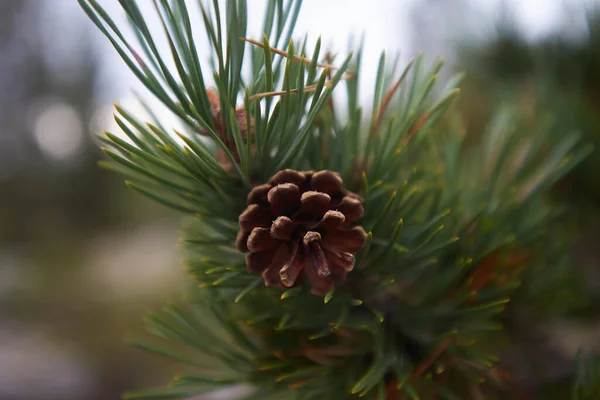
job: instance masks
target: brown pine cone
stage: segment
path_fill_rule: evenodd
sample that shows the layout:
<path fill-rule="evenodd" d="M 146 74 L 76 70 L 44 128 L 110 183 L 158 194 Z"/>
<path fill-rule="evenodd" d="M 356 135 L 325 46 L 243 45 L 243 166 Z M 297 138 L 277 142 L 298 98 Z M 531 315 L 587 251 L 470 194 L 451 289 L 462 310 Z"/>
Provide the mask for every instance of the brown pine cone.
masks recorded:
<path fill-rule="evenodd" d="M 220 106 L 220 98 L 218 93 L 214 90 L 210 89 L 207 93 L 213 116 L 213 124 L 216 132 L 219 137 L 224 143 L 232 154 L 235 160 L 239 163 L 240 159 L 233 138 L 229 137 L 226 132 L 223 124 Z M 252 141 L 251 150 L 253 154 L 256 150 L 254 142 L 254 119 L 250 116 L 250 127 L 247 126 L 246 113 L 244 107 L 237 107 L 235 110 L 236 120 L 238 124 L 243 143 L 247 143 L 248 137 Z M 226 171 L 233 173 L 234 167 L 222 148 L 218 148 L 216 158 Z"/>
<path fill-rule="evenodd" d="M 367 235 L 362 227 L 352 225 L 364 215 L 361 197 L 342 188 L 342 180 L 338 173 L 325 170 L 314 173 L 287 169 L 279 172 L 270 179 L 269 183 L 257 186 L 249 193 L 247 201 L 248 207 L 239 217 L 240 229 L 235 246 L 246 255 L 247 270 L 252 273 L 262 273 L 266 285 L 290 288 L 301 284 L 304 278 L 309 280 L 312 294 L 323 296 L 336 285 L 345 282 L 347 273 L 354 268 L 356 254 L 362 247 Z"/>

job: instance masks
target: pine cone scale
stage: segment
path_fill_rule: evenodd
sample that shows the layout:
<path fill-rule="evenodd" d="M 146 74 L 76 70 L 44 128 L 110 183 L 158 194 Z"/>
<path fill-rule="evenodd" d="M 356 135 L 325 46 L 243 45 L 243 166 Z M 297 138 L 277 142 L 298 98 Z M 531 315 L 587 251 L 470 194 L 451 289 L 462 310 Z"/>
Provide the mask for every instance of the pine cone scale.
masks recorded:
<path fill-rule="evenodd" d="M 349 230 L 336 230 L 334 235 L 326 235 L 323 239 L 324 244 L 330 248 L 338 249 L 345 252 L 354 253 L 361 249 L 367 236 L 362 227 L 355 227 Z"/>
<path fill-rule="evenodd" d="M 248 232 L 252 231 L 255 227 L 262 227 L 266 228 L 271 226 L 271 214 L 269 210 L 265 208 L 258 205 L 251 205 L 240 215 L 239 220 L 240 225 L 243 231 Z"/>
<path fill-rule="evenodd" d="M 308 256 L 320 277 L 326 277 L 331 274 L 326 257 L 320 244 L 321 236 L 318 232 L 310 231 L 306 233 L 303 239 L 303 243 L 305 247 L 305 252 Z"/>
<path fill-rule="evenodd" d="M 328 210 L 325 214 L 322 219 L 311 227 L 312 230 L 325 231 L 329 230 L 333 230 L 341 227 L 345 223 L 345 218 L 344 214 L 338 211 L 332 210 Z"/>
<path fill-rule="evenodd" d="M 353 270 L 355 263 L 355 258 L 353 254 L 347 252 L 331 250 L 328 247 L 324 246 L 324 251 L 329 262 L 335 264 L 340 268 L 344 270 L 349 272 L 349 271 Z"/>
<path fill-rule="evenodd" d="M 236 239 L 235 246 L 237 250 L 243 253 L 245 253 L 249 251 L 248 247 L 247 246 L 247 241 L 250 233 L 242 230 L 238 232 Z"/>
<path fill-rule="evenodd" d="M 290 260 L 291 252 L 287 244 L 281 243 L 277 249 L 274 254 L 271 262 L 268 266 L 263 272 L 262 275 L 264 279 L 267 286 L 282 286 L 281 282 L 280 273 L 281 270 L 287 263 Z"/>
<path fill-rule="evenodd" d="M 363 217 L 364 213 L 364 209 L 360 200 L 353 198 L 349 197 L 345 197 L 341 202 L 335 209 L 345 215 L 346 225 L 351 225 L 359 219 Z"/>
<path fill-rule="evenodd" d="M 328 194 L 321 192 L 314 191 L 310 191 L 302 194 L 301 198 L 300 215 L 306 214 L 312 216 L 319 218 L 323 216 L 328 210 L 330 204 L 331 198 Z"/>
<path fill-rule="evenodd" d="M 258 227 L 253 229 L 249 236 L 247 240 L 247 247 L 249 251 L 254 252 L 259 252 L 269 250 L 275 248 L 279 243 L 279 241 L 271 236 L 269 228 L 260 228 Z"/>
<path fill-rule="evenodd" d="M 324 278 L 319 276 L 315 268 L 308 262 L 306 262 L 303 269 L 304 274 L 308 280 L 311 286 L 311 293 L 318 296 L 325 296 L 334 286 L 334 282 L 330 279 Z"/>
<path fill-rule="evenodd" d="M 271 178 L 270 182 L 274 186 L 285 183 L 292 183 L 300 187 L 306 180 L 306 175 L 300 172 L 294 170 L 288 169 L 280 171 Z"/>
<path fill-rule="evenodd" d="M 269 184 L 264 184 L 255 187 L 252 189 L 247 198 L 247 205 L 255 204 L 260 205 L 264 205 L 262 206 L 268 205 L 268 199 L 267 195 L 273 186 Z"/>
<path fill-rule="evenodd" d="M 275 217 L 283 215 L 290 215 L 297 209 L 301 199 L 300 190 L 298 186 L 292 183 L 285 183 L 283 184 L 279 184 L 271 189 L 267 194 L 267 199 L 271 207 L 271 215 Z"/>
<path fill-rule="evenodd" d="M 272 251 L 265 251 L 263 252 L 251 252 L 246 255 L 247 271 L 251 273 L 262 273 L 266 268 L 270 266 L 274 257 L 275 253 Z"/>
<path fill-rule="evenodd" d="M 289 218 L 285 216 L 279 216 L 273 222 L 271 226 L 270 232 L 272 237 L 284 241 L 291 240 L 291 236 L 296 227 L 295 223 Z"/>
<path fill-rule="evenodd" d="M 293 287 L 304 266 L 305 262 L 303 253 L 298 253 L 299 244 L 297 243 L 293 247 L 291 258 L 286 264 L 280 271 L 280 278 L 283 285 L 287 287 Z"/>
<path fill-rule="evenodd" d="M 321 192 L 325 193 L 329 195 L 334 195 L 342 191 L 342 187 L 343 181 L 338 173 L 333 173 L 329 171 L 320 171 L 312 175 L 311 181 L 311 185 L 315 191 Z"/>

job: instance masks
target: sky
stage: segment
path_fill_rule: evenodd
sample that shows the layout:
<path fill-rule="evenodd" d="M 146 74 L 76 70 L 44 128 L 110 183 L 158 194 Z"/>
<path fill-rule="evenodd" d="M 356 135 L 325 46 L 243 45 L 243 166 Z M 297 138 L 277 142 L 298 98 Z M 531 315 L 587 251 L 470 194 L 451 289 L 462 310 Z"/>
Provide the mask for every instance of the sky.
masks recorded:
<path fill-rule="evenodd" d="M 308 32 L 309 49 L 321 35 L 324 46 L 345 54 L 348 48 L 348 38 L 364 36 L 361 94 L 362 101 L 366 103 L 372 94 L 372 83 L 381 50 L 392 52 L 401 51 L 403 64 L 420 49 L 413 48 L 413 34 L 419 34 L 421 27 L 415 30 L 411 23 L 414 17 L 414 6 L 426 1 L 443 5 L 445 0 L 304 0 L 296 31 L 302 35 Z M 47 37 L 58 45 L 59 58 L 55 53 L 49 55 L 50 62 L 55 63 L 58 73 L 69 74 L 69 66 L 77 62 L 77 53 L 89 45 L 101 55 L 101 78 L 98 83 L 99 88 L 98 111 L 90 128 L 95 133 L 107 129 L 114 132 L 116 128 L 111 117 L 113 101 L 124 105 L 134 112 L 139 109 L 132 94 L 132 89 L 145 92 L 108 42 L 86 18 L 76 2 L 72 0 L 55 0 L 41 3 L 51 17 L 45 19 L 43 28 L 47 33 Z M 471 15 L 466 21 L 462 35 L 480 36 L 492 27 L 491 21 L 500 14 L 501 7 L 506 6 L 513 12 L 518 28 L 528 40 L 536 40 L 558 30 L 567 35 L 581 35 L 585 28 L 580 5 L 600 3 L 600 0 L 461 0 L 470 5 Z M 249 0 L 249 36 L 259 38 L 262 21 L 262 10 L 267 0 Z M 124 14 L 116 0 L 97 0 L 108 12 L 119 25 L 125 26 Z M 143 12 L 147 12 L 150 29 L 162 30 L 154 11 L 151 0 L 139 1 Z M 202 22 L 192 0 L 190 9 L 193 26 L 199 26 L 197 32 L 202 33 Z M 179 121 L 165 114 L 165 122 L 176 128 L 180 127 Z M 198 44 L 200 48 L 208 48 L 205 38 L 200 35 Z M 159 47 L 168 50 L 165 40 L 159 42 Z M 464 12 L 461 8 L 443 11 L 458 13 Z M 422 29 L 425 36 L 430 32 L 425 23 Z M 153 106 L 160 107 L 158 101 L 150 100 Z M 443 52 L 446 48 L 438 46 L 435 51 Z"/>
<path fill-rule="evenodd" d="M 359 37 L 363 33 L 365 43 L 363 72 L 374 75 L 381 50 L 394 51 L 401 50 L 404 56 L 401 61 L 405 62 L 419 49 L 412 49 L 411 7 L 424 0 L 305 0 L 297 25 L 297 33 L 309 32 L 309 43 L 314 43 L 320 34 L 324 44 L 339 51 L 346 50 L 349 36 Z M 592 0 L 466 0 L 476 14 L 482 14 L 484 18 L 471 18 L 474 22 L 472 31 L 477 32 L 476 22 L 483 22 L 489 24 L 488 18 L 498 14 L 501 7 L 505 4 L 514 11 L 518 26 L 525 36 L 532 40 L 538 39 L 557 29 L 564 29 L 564 24 L 569 15 L 565 11 L 565 7 L 595 2 Z M 107 52 L 107 66 L 111 76 L 106 80 L 114 80 L 116 73 L 119 81 L 129 79 L 128 73 L 104 39 L 102 46 Z M 266 0 L 251 0 L 249 13 L 251 17 L 249 30 L 259 37 L 261 20 L 260 16 Z M 116 0 L 98 0 L 118 20 L 122 13 Z M 141 2 L 149 12 L 152 8 L 151 1 Z M 119 97 L 124 95 L 122 85 L 115 89 Z M 154 19 L 150 22 L 158 27 L 158 20 Z M 196 22 L 201 25 L 201 20 L 197 17 Z"/>

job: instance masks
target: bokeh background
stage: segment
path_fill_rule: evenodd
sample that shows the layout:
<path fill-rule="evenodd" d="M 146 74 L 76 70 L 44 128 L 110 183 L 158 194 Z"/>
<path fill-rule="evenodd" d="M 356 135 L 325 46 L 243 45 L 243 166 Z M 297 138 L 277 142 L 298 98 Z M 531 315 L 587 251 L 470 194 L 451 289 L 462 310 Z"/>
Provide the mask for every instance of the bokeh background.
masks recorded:
<path fill-rule="evenodd" d="M 97 167 L 102 155 L 94 135 L 116 128 L 111 118 L 113 101 L 134 110 L 142 110 L 133 94 L 137 91 L 155 107 L 102 35 L 89 22 L 75 0 L 1 0 L 0 5 L 0 399 L 116 399 L 126 390 L 165 383 L 176 365 L 128 347 L 122 337 L 141 330 L 143 313 L 179 296 L 185 285 L 185 273 L 177 255 L 179 216 L 128 190 L 120 178 Z M 442 56 L 447 60 L 445 76 L 461 70 L 467 73 L 458 108 L 470 132 L 480 132 L 497 104 L 506 103 L 528 110 L 532 123 L 548 117 L 553 123 L 548 138 L 577 129 L 585 140 L 600 145 L 600 1 L 572 0 L 381 0 L 366 2 L 358 0 L 306 0 L 296 31 L 314 40 L 319 34 L 333 50 L 347 50 L 349 37 L 365 35 L 363 99 L 368 101 L 380 51 L 401 52 L 401 63 L 422 50 L 431 57 Z M 536 367 L 523 364 L 521 373 L 535 385 L 558 383 L 568 372 L 575 349 L 580 345 L 600 347 L 600 158 L 596 152 L 552 190 L 555 200 L 565 205 L 565 230 L 573 237 L 575 266 L 584 276 L 586 305 L 574 313 L 567 307 L 556 306 L 556 320 L 545 332 L 545 347 L 528 344 L 516 350 L 552 354 L 548 374 L 535 374 Z M 124 19 L 117 0 L 98 0 L 119 22 Z M 264 1 L 251 0 L 251 15 L 260 16 Z M 176 126 L 178 122 L 156 110 L 161 119 Z"/>

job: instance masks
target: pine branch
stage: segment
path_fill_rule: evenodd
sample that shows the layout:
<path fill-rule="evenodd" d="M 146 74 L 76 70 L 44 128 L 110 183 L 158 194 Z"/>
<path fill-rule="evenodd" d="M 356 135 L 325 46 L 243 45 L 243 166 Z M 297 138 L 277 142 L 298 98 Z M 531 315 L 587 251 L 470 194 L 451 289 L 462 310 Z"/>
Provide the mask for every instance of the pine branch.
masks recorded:
<path fill-rule="evenodd" d="M 148 328 L 157 341 L 137 341 L 136 346 L 197 366 L 198 375 L 177 378 L 170 390 L 132 394 L 130 398 L 177 398 L 246 382 L 256 390 L 246 398 L 353 399 L 359 397 L 386 399 L 396 395 L 422 399 L 433 393 L 467 399 L 469 386 L 454 383 L 493 378 L 495 357 L 471 338 L 487 338 L 500 328 L 499 319 L 535 259 L 544 260 L 544 231 L 557 214 L 544 198 L 544 191 L 588 153 L 575 136 L 567 136 L 547 152 L 544 133 L 523 131 L 517 111 L 500 111 L 481 141 L 470 147 L 450 111 L 460 77 L 453 78 L 441 92 L 436 88 L 441 60 L 428 67 L 420 54 L 397 76 L 398 63 L 381 56 L 370 117 L 358 102 L 361 47 L 336 64 L 318 41 L 310 54 L 303 43 L 291 40 L 301 2 L 271 0 L 264 11 L 263 42 L 246 37 L 248 2 L 229 0 L 223 15 L 217 1 L 200 9 L 211 48 L 212 65 L 199 58 L 186 1 L 153 1 L 170 51 L 157 49 L 157 34 L 146 22 L 135 1 L 121 1 L 137 42 L 133 44 L 95 0 L 79 0 L 81 6 L 148 90 L 187 125 L 187 132 L 168 132 L 158 120 L 146 125 L 118 106 L 115 118 L 128 140 L 109 132 L 103 140 L 112 163 L 104 165 L 125 175 L 131 188 L 165 205 L 192 215 L 183 237 L 188 273 L 198 286 L 182 304 L 148 318 Z M 341 106 L 331 95 L 345 84 L 348 100 Z M 306 230 L 298 238 L 284 233 L 285 226 Z"/>

